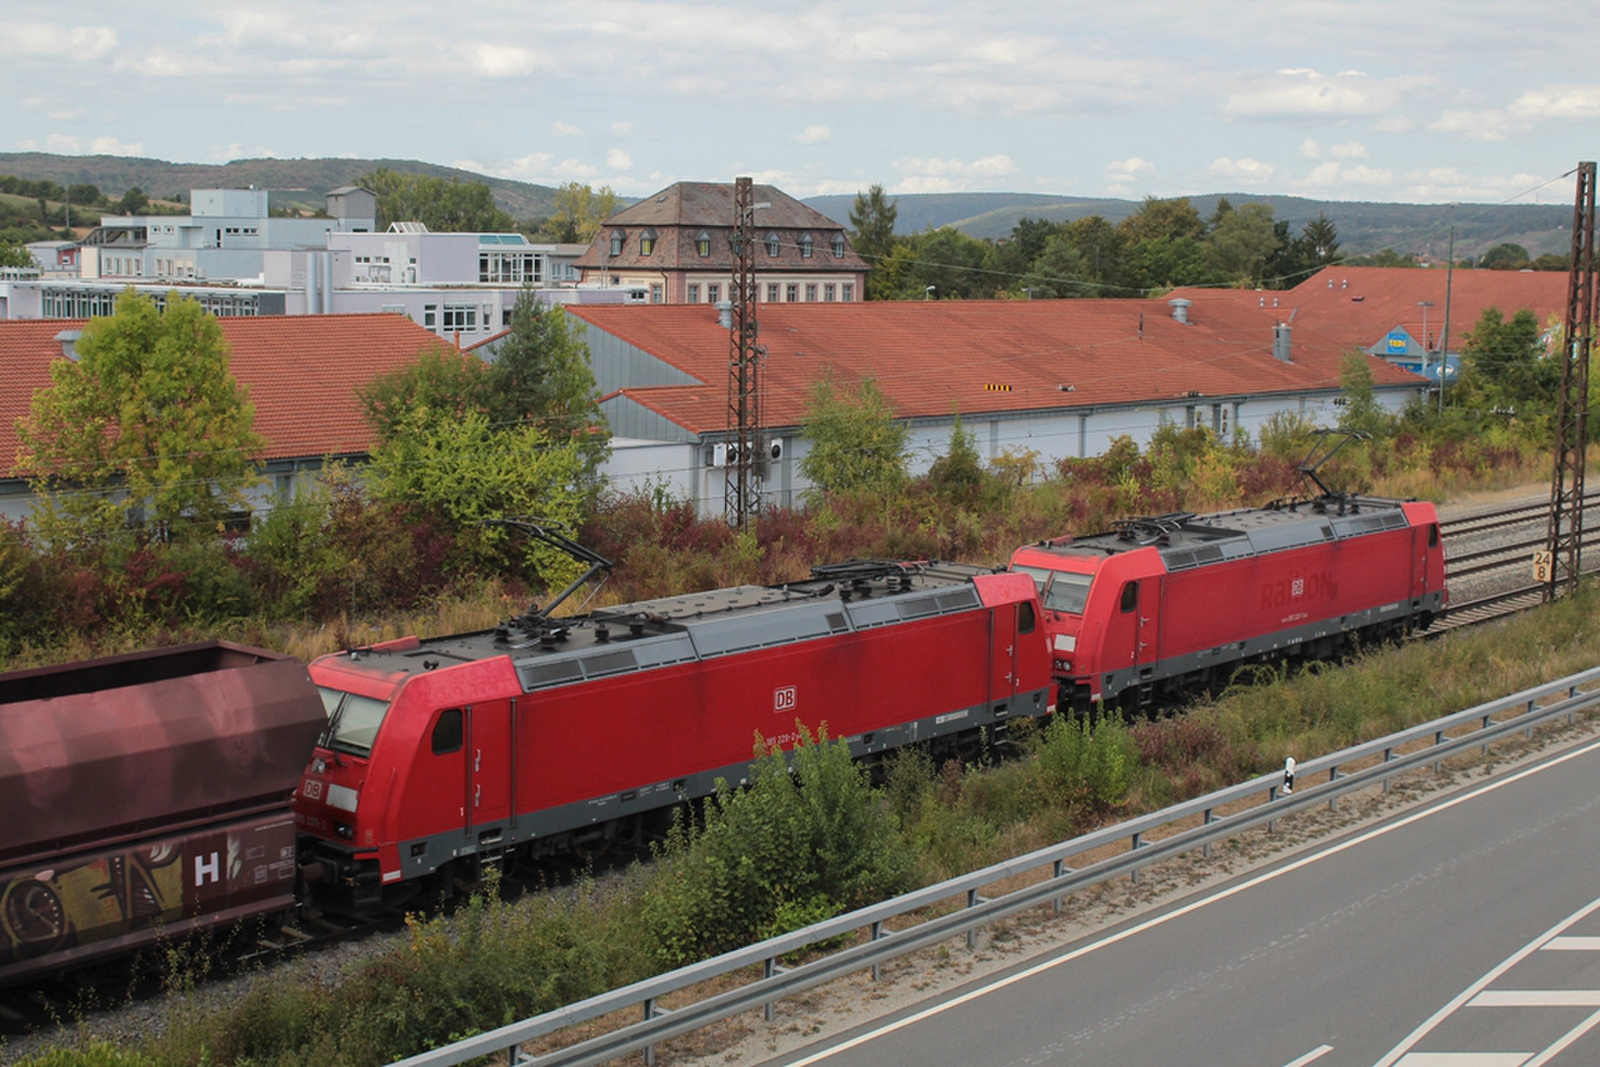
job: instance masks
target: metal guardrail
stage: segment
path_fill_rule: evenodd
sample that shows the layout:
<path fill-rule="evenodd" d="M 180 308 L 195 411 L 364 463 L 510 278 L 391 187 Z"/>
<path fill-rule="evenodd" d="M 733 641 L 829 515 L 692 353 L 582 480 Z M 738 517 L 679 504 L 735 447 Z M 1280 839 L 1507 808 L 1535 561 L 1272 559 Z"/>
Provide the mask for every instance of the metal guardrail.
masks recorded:
<path fill-rule="evenodd" d="M 1266 775 L 820 923 L 398 1062 L 396 1067 L 443 1067 L 498 1053 L 513 1067 L 576 1067 L 601 1063 L 643 1049 L 651 1062 L 655 1044 L 749 1010 L 765 1008 L 770 1018 L 775 1001 L 854 972 L 878 968 L 892 959 L 963 934 L 973 946 L 977 929 L 1013 914 L 1051 902 L 1058 910 L 1063 897 L 1118 877 L 1138 878 L 1143 868 L 1211 844 L 1318 804 L 1333 804 L 1340 796 L 1415 770 L 1479 745 L 1486 754 L 1490 743 L 1515 732 L 1530 734 L 1538 724 L 1600 705 L 1600 666 L 1298 765 L 1299 790 L 1283 796 L 1281 774 Z M 520 1045 L 632 1006 L 641 1009 L 643 1021 L 554 1052 L 532 1057 L 521 1052 Z M 759 965 L 763 976 L 739 987 L 669 1011 L 658 1006 L 664 996 Z M 870 939 L 786 971 L 777 962 L 787 955 L 866 928 Z M 886 930 L 885 922 L 964 897 L 965 907 L 900 930 Z M 1051 873 L 1042 881 L 989 900 L 980 891 L 1003 880 L 1036 874 L 1046 867 Z M 1125 852 L 1074 871 L 1068 859 L 1125 842 Z M 1219 809 L 1255 800 L 1254 804 L 1232 814 L 1218 815 Z M 1150 842 L 1147 834 L 1174 827 L 1172 835 Z M 1186 829 L 1177 825 L 1197 817 L 1200 824 Z M 1374 762 L 1347 772 L 1343 767 Z"/>

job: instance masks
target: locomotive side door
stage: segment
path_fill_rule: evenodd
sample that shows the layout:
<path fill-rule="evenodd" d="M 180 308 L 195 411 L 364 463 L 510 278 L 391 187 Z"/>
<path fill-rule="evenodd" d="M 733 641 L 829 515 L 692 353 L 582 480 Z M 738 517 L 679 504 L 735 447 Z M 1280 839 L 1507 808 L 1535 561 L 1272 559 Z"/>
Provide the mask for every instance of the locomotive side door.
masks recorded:
<path fill-rule="evenodd" d="M 470 709 L 469 732 L 466 756 L 468 777 L 467 820 L 469 833 L 475 828 L 507 820 L 510 814 L 511 802 L 510 786 L 512 754 L 511 741 L 511 705 L 508 699 L 475 703 Z"/>
<path fill-rule="evenodd" d="M 1009 703 L 1019 688 L 1020 682 L 1017 672 L 1019 629 L 1019 613 L 1026 609 L 1030 616 L 1024 620 L 1027 632 L 1031 632 L 1034 626 L 1031 603 L 1001 605 L 991 611 L 990 683 L 987 698 L 994 705 L 997 712 L 1010 710 Z"/>

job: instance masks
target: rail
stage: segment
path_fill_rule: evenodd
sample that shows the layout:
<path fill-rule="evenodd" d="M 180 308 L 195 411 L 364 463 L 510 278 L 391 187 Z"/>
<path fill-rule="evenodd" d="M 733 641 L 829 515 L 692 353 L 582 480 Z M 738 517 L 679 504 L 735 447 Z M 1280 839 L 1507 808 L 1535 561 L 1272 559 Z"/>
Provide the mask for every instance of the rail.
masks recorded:
<path fill-rule="evenodd" d="M 652 1063 L 654 1045 L 746 1011 L 765 1007 L 769 1018 L 776 1001 L 848 974 L 877 968 L 897 957 L 964 934 L 970 948 L 980 928 L 1018 912 L 1059 901 L 1068 895 L 1119 877 L 1138 878 L 1141 869 L 1227 838 L 1316 805 L 1333 805 L 1340 796 L 1424 767 L 1512 734 L 1532 731 L 1538 724 L 1600 705 L 1600 666 L 1298 765 L 1299 787 L 1283 796 L 1281 774 L 1263 776 L 820 923 L 398 1062 L 397 1067 L 445 1067 L 496 1054 L 513 1067 L 575 1067 L 602 1063 L 640 1049 Z M 630 1007 L 641 1012 L 640 1022 L 537 1057 L 521 1053 L 520 1045 Z M 762 976 L 737 987 L 669 1011 L 660 1007 L 660 998 L 758 967 Z M 779 960 L 824 941 L 865 930 L 869 939 L 787 970 Z M 959 909 L 895 931 L 885 925 L 953 901 Z M 1044 874 L 1043 880 L 990 899 L 981 892 L 1000 881 Z M 1068 861 L 1108 847 L 1123 847 L 1120 853 L 1073 870 Z M 1148 839 L 1161 830 L 1170 836 Z"/>

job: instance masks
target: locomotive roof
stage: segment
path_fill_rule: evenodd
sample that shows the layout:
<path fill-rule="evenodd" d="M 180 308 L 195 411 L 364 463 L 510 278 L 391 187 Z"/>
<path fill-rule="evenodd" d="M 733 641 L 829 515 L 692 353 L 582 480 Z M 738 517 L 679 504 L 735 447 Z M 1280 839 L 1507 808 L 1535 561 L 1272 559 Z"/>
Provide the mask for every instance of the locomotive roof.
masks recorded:
<path fill-rule="evenodd" d="M 1213 562 L 1345 539 L 1409 525 L 1400 501 L 1351 495 L 1274 502 L 1264 507 L 1200 515 L 1188 512 L 1121 520 L 1110 531 L 1079 537 L 1038 543 L 1035 548 L 1066 555 L 1113 555 L 1155 545 L 1170 573 Z"/>
<path fill-rule="evenodd" d="M 413 663 L 418 670 L 509 655 L 526 690 L 778 645 L 978 607 L 981 602 L 971 578 L 996 570 L 966 564 L 853 561 L 814 569 L 814 578 L 778 586 L 740 586 L 642 601 L 596 610 L 587 616 L 547 619 L 533 611 L 491 630 L 425 640 L 417 647 L 385 657 L 386 669 Z"/>

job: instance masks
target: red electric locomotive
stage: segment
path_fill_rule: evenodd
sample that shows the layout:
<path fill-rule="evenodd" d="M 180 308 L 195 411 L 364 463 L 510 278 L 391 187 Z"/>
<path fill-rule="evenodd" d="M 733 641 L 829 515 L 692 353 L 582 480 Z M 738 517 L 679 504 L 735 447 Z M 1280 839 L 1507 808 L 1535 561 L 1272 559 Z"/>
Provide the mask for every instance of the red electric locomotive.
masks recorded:
<path fill-rule="evenodd" d="M 569 620 L 536 611 L 496 630 L 425 640 L 412 637 L 316 659 L 310 667 L 331 717 L 292 803 L 305 840 L 301 860 L 314 903 L 325 910 L 362 912 L 392 906 L 424 888 L 442 888 L 454 874 L 473 878 L 488 866 L 609 840 L 652 812 L 713 792 L 716 779 L 744 780 L 756 736 L 793 746 L 797 722 L 847 740 L 854 755 L 868 757 L 911 742 L 1003 735 L 1009 718 L 1045 716 L 1053 709 L 1049 659 L 1034 583 L 1025 576 L 962 565 L 855 563 L 817 570 L 810 579 L 780 587 L 739 587 L 634 603 Z"/>
<path fill-rule="evenodd" d="M 1382 638 L 1428 627 L 1445 606 L 1444 561 L 1437 516 L 1433 504 L 1328 494 L 1315 499 L 1201 516 L 1185 513 L 1118 522 L 1110 532 L 1078 538 L 1063 537 L 1023 547 L 1013 554 L 1012 570 L 1030 575 L 1039 587 L 1062 701 L 1081 711 L 1101 702 L 1132 708 L 1188 687 L 1226 683 L 1239 664 L 1281 657 L 1325 658 L 1337 654 L 1355 635 Z"/>
<path fill-rule="evenodd" d="M 0 985 L 80 967 L 187 933 L 252 917 L 288 915 L 296 908 L 296 836 L 287 800 L 314 740 L 327 722 L 304 664 L 289 657 L 223 642 L 209 642 L 0 675 L 0 875 Z"/>

